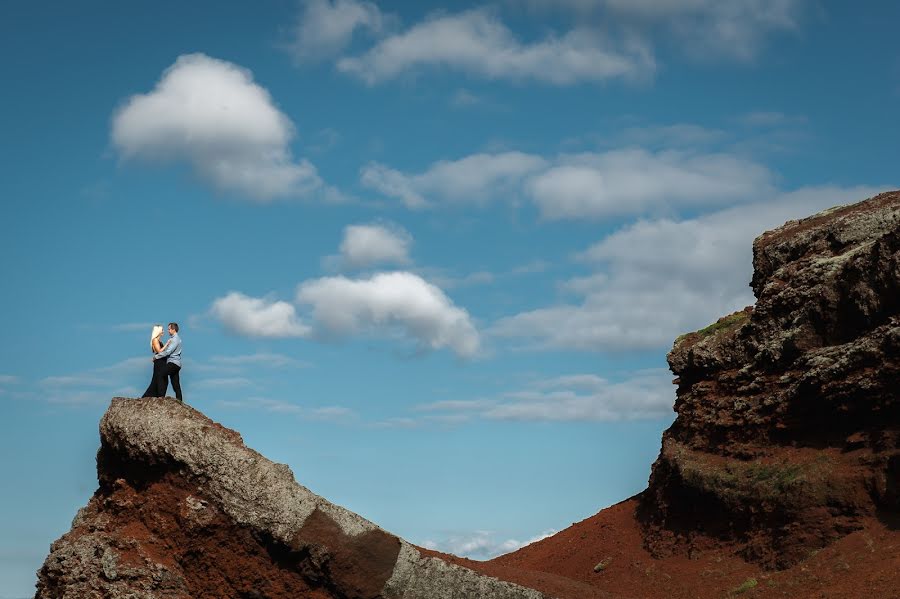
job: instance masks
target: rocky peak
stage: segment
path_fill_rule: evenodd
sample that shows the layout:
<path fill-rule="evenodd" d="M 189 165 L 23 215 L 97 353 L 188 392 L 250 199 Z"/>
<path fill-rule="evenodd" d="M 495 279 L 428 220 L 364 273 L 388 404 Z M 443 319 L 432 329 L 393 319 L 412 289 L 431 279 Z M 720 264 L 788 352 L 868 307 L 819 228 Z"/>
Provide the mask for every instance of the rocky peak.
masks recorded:
<path fill-rule="evenodd" d="M 101 447 L 97 455 L 99 488 L 74 519 L 72 529 L 53 544 L 39 575 L 37 598 L 128 597 L 134 599 L 220 597 L 407 598 L 497 597 L 503 599 L 541 599 L 539 592 L 482 575 L 420 552 L 416 547 L 359 516 L 320 497 L 296 482 L 288 466 L 274 463 L 245 446 L 239 434 L 216 423 L 194 409 L 170 399 L 113 399 L 100 424 Z"/>

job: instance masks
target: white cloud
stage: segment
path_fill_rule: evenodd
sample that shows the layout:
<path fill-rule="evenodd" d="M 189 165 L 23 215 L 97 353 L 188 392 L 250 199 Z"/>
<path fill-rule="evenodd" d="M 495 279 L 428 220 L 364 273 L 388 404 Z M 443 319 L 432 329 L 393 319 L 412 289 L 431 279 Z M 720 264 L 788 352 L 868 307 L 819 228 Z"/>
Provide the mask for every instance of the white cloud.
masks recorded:
<path fill-rule="evenodd" d="M 705 326 L 719 317 L 753 303 L 754 299 L 748 285 L 752 274 L 752 241 L 756 236 L 789 220 L 804 217 L 832 206 L 860 200 L 876 194 L 881 189 L 865 187 L 845 188 L 825 186 L 778 194 L 771 200 L 742 205 L 686 220 L 665 219 L 642 221 L 629 225 L 598 242 L 583 253 L 580 258 L 609 279 L 596 285 L 569 285 L 584 294 L 581 303 L 563 303 L 524 312 L 499 320 L 489 331 L 492 335 L 530 341 L 535 347 L 614 351 L 629 349 L 660 349 L 670 346 L 677 335 Z"/>
<path fill-rule="evenodd" d="M 238 334 L 255 337 L 304 337 L 310 333 L 310 328 L 299 320 L 294 305 L 287 302 L 263 298 L 250 297 L 238 292 L 230 292 L 225 296 L 214 301 L 210 312 L 222 321 L 226 328 Z"/>
<path fill-rule="evenodd" d="M 383 28 L 383 17 L 375 3 L 355 0 L 305 0 L 300 18 L 293 33 L 293 39 L 289 46 L 289 51 L 296 61 L 301 63 L 318 61 L 335 55 L 341 51 L 350 43 L 355 32 L 360 29 L 378 32 Z"/>
<path fill-rule="evenodd" d="M 53 375 L 42 378 L 39 382 L 42 387 L 56 389 L 76 387 L 106 388 L 121 387 L 128 378 L 144 370 L 148 372 L 152 371 L 152 364 L 149 352 L 149 337 L 148 339 L 148 354 L 144 357 L 134 357 L 125 359 L 109 366 L 94 368 L 79 373 L 64 375 Z"/>
<path fill-rule="evenodd" d="M 415 428 L 420 424 L 417 420 L 407 417 L 396 417 L 374 422 L 370 425 L 372 428 L 399 429 L 406 429 Z"/>
<path fill-rule="evenodd" d="M 435 15 L 401 33 L 386 37 L 361 56 L 343 58 L 338 63 L 339 70 L 356 76 L 371 84 L 398 77 L 405 72 L 424 67 L 443 67 L 490 79 L 530 80 L 559 85 L 572 84 L 581 81 L 601 81 L 615 78 L 634 79 L 651 75 L 655 69 L 654 59 L 646 46 L 634 39 L 617 47 L 600 32 L 576 29 L 560 37 L 552 36 L 531 44 L 520 42 L 509 28 L 487 9 L 475 9 L 460 13 Z"/>
<path fill-rule="evenodd" d="M 627 127 L 623 132 L 619 141 L 627 145 L 655 148 L 696 148 L 709 146 L 727 139 L 727 134 L 724 130 L 700 126 L 689 123 L 677 123 L 666 125 L 651 125 Z"/>
<path fill-rule="evenodd" d="M 225 356 L 213 356 L 208 359 L 208 364 L 192 366 L 195 368 L 199 367 L 207 369 L 237 368 L 238 369 L 244 366 L 262 366 L 272 368 L 300 368 L 307 367 L 308 364 L 286 355 L 276 353 L 258 352 L 253 354 Z"/>
<path fill-rule="evenodd" d="M 452 107 L 462 108 L 475 106 L 483 103 L 483 99 L 479 96 L 466 89 L 459 89 L 451 96 L 450 103 Z"/>
<path fill-rule="evenodd" d="M 92 374 L 83 373 L 83 374 L 47 376 L 39 381 L 42 386 L 54 388 L 67 387 L 95 387 L 107 385 L 109 383 L 108 379 Z M 150 363 L 148 358 L 148 364 Z"/>
<path fill-rule="evenodd" d="M 285 413 L 303 414 L 304 408 L 299 405 L 284 401 L 259 397 L 251 397 L 251 398 L 240 400 L 221 400 L 216 403 L 224 408 L 262 410 L 267 412 L 284 414 Z"/>
<path fill-rule="evenodd" d="M 527 190 L 545 217 L 553 219 L 608 216 L 640 213 L 655 209 L 723 204 L 748 199 L 770 187 L 771 174 L 765 167 L 748 160 L 725 154 L 698 154 L 675 151 L 650 152 L 639 149 L 611 151 L 599 154 L 588 153 L 564 157 L 559 164 L 532 178 L 527 185 Z"/>
<path fill-rule="evenodd" d="M 148 337 L 155 323 L 149 322 L 136 322 L 132 323 L 125 323 L 114 325 L 112 326 L 112 330 L 119 332 L 147 331 Z"/>
<path fill-rule="evenodd" d="M 379 329 L 388 331 L 398 329 L 405 335 L 415 340 L 421 348 L 433 349 L 450 348 L 460 356 L 471 357 L 478 351 L 480 343 L 478 333 L 466 311 L 458 307 L 438 288 L 414 274 L 406 272 L 378 273 L 369 278 L 353 280 L 345 277 L 328 277 L 305 282 L 298 287 L 297 302 L 310 307 L 313 320 L 325 333 L 341 335 L 357 334 Z"/>
<path fill-rule="evenodd" d="M 795 30 L 807 1 L 802 0 L 514 0 L 514 4 L 525 4 L 538 8 L 573 11 L 580 23 L 592 15 L 606 21 L 614 21 L 649 34 L 656 27 L 662 28 L 675 36 L 680 46 L 696 57 L 707 60 L 724 58 L 750 60 L 759 53 L 767 37 L 775 32 Z"/>
<path fill-rule="evenodd" d="M 408 175 L 377 163 L 371 163 L 361 170 L 361 182 L 366 186 L 403 201 L 408 208 L 419 208 L 435 200 L 462 202 L 483 202 L 506 194 L 515 189 L 523 177 L 544 167 L 546 161 L 541 157 L 520 152 L 505 152 L 492 154 L 481 153 L 450 161 L 444 160 L 436 162 L 421 174 Z"/>
<path fill-rule="evenodd" d="M 203 389 L 231 389 L 239 387 L 248 387 L 253 385 L 252 381 L 243 377 L 224 377 L 220 378 L 215 378 L 201 379 L 193 383 L 195 387 Z"/>
<path fill-rule="evenodd" d="M 352 409 L 342 406 L 324 406 L 322 407 L 314 408 L 309 411 L 309 417 L 313 419 L 332 421 L 344 421 L 357 417 L 357 413 Z"/>
<path fill-rule="evenodd" d="M 496 534 L 490 531 L 476 531 L 472 533 L 461 535 L 455 535 L 441 541 L 427 540 L 421 544 L 425 548 L 477 560 L 485 560 L 520 549 L 525 546 L 549 537 L 559 531 L 548 530 L 523 542 L 514 539 L 500 540 L 496 538 Z"/>
<path fill-rule="evenodd" d="M 669 372 L 664 368 L 633 372 L 629 378 L 619 382 L 611 382 L 592 374 L 577 374 L 536 381 L 528 388 L 504 393 L 498 397 L 473 400 L 447 400 L 418 406 L 419 411 L 448 413 L 489 420 L 528 421 L 612 421 L 667 417 L 672 415 L 672 408 L 675 396 Z"/>
<path fill-rule="evenodd" d="M 487 271 L 478 271 L 462 275 L 458 275 L 448 271 L 447 269 L 433 267 L 417 269 L 417 273 L 436 285 L 443 289 L 453 289 L 463 287 L 467 287 L 492 284 L 496 281 L 497 275 Z"/>
<path fill-rule="evenodd" d="M 520 196 L 530 197 L 546 219 L 596 218 L 664 211 L 671 212 L 683 207 L 697 207 L 729 204 L 757 197 L 771 188 L 772 174 L 763 166 L 751 160 L 728 154 L 666 150 L 655 152 L 635 148 L 624 150 L 563 155 L 551 160 L 520 152 L 471 155 L 455 161 L 438 161 L 420 174 L 405 174 L 379 164 L 370 164 L 362 170 L 362 183 L 386 195 L 398 198 L 412 209 L 436 202 L 486 201 L 501 198 L 513 201 Z"/>
<path fill-rule="evenodd" d="M 234 192 L 262 202 L 282 197 L 319 195 L 326 199 L 337 199 L 340 194 L 323 183 L 314 166 L 305 159 L 293 160 L 288 144 L 295 134 L 293 123 L 274 104 L 267 90 L 254 82 L 250 71 L 232 63 L 199 54 L 181 55 L 165 72 L 153 91 L 133 96 L 114 113 L 112 127 L 112 142 L 124 158 L 157 161 L 183 160 L 191 164 L 198 176 L 223 191 Z"/>
<path fill-rule="evenodd" d="M 216 403 L 223 407 L 233 409 L 243 409 L 260 410 L 271 413 L 280 414 L 294 414 L 305 419 L 327 421 L 345 421 L 357 418 L 358 414 L 354 410 L 341 406 L 322 406 L 314 408 L 309 408 L 284 400 L 261 397 L 252 397 L 242 400 L 221 400 Z"/>
<path fill-rule="evenodd" d="M 378 264 L 395 264 L 404 265 L 410 263 L 409 250 L 412 243 L 412 236 L 399 226 L 392 226 L 376 224 L 368 225 L 352 225 L 345 228 L 343 239 L 340 246 L 340 256 L 343 264 L 352 268 L 366 268 Z"/>
<path fill-rule="evenodd" d="M 18 376 L 12 375 L 0 375 L 0 385 L 6 385 L 17 384 L 20 380 Z"/>

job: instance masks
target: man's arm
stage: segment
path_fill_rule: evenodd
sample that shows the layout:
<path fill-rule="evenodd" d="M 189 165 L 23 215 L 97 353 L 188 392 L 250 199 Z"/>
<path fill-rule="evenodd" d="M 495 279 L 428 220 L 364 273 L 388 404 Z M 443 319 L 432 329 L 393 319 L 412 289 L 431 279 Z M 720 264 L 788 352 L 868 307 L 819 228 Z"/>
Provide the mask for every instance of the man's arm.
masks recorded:
<path fill-rule="evenodd" d="M 180 338 L 176 337 L 168 341 L 165 348 L 161 352 L 154 354 L 154 359 L 159 359 L 167 357 L 174 352 L 176 348 L 180 346 Z"/>

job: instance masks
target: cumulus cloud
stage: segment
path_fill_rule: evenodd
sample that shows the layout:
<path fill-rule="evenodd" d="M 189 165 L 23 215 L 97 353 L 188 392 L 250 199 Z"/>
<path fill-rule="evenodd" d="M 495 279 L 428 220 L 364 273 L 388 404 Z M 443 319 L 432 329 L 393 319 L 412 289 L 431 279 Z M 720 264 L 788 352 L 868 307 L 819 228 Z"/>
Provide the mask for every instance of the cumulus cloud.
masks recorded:
<path fill-rule="evenodd" d="M 374 189 L 387 196 L 399 199 L 409 208 L 420 208 L 436 200 L 463 202 L 484 202 L 515 188 L 523 177 L 544 167 L 546 161 L 541 157 L 520 152 L 474 154 L 457 160 L 443 160 L 433 163 L 424 173 L 409 175 L 374 162 L 365 166 L 361 171 L 361 181 L 364 186 Z"/>
<path fill-rule="evenodd" d="M 527 388 L 504 393 L 498 397 L 469 400 L 449 400 L 418 406 L 417 410 L 433 413 L 452 414 L 469 419 L 520 421 L 613 421 L 671 417 L 674 397 L 670 373 L 665 369 L 650 369 L 631 373 L 627 379 L 614 382 L 592 374 L 576 374 L 535 381 Z"/>
<path fill-rule="evenodd" d="M 376 329 L 398 329 L 406 336 L 416 341 L 421 348 L 430 349 L 449 348 L 462 357 L 470 357 L 476 354 L 480 344 L 479 335 L 467 312 L 456 306 L 440 289 L 414 274 L 400 271 L 376 274 L 366 279 L 350 279 L 342 276 L 322 278 L 302 283 L 297 290 L 297 303 L 308 306 L 316 325 L 328 334 L 343 335 L 364 333 Z"/>
<path fill-rule="evenodd" d="M 702 327 L 723 315 L 753 303 L 754 299 L 748 286 L 752 273 L 752 241 L 756 236 L 789 220 L 803 217 L 835 205 L 856 201 L 876 194 L 881 189 L 866 187 L 843 188 L 826 186 L 801 189 L 775 195 L 772 199 L 733 207 L 694 218 L 681 220 L 668 219 L 644 220 L 626 226 L 596 243 L 579 256 L 600 278 L 587 284 L 583 279 L 569 281 L 569 290 L 583 294 L 580 303 L 561 303 L 524 312 L 498 320 L 489 331 L 492 335 L 529 341 L 534 347 L 613 351 L 628 349 L 660 349 L 670 346 L 676 335 Z"/>
<path fill-rule="evenodd" d="M 339 60 L 338 69 L 373 84 L 398 77 L 405 72 L 425 67 L 442 67 L 490 79 L 529 80 L 558 85 L 567 85 L 582 81 L 600 81 L 617 78 L 634 79 L 651 75 L 655 69 L 654 59 L 648 48 L 636 39 L 616 45 L 599 32 L 575 29 L 562 36 L 552 36 L 533 43 L 523 43 L 489 10 L 475 9 L 460 13 L 434 15 L 402 32 L 384 38 L 364 54 Z"/>
<path fill-rule="evenodd" d="M 326 199 L 337 199 L 341 194 L 324 184 L 313 165 L 305 159 L 294 160 L 288 145 L 295 133 L 293 123 L 275 105 L 266 89 L 254 82 L 250 71 L 232 63 L 200 54 L 181 55 L 166 71 L 150 93 L 134 95 L 114 113 L 112 125 L 112 142 L 123 158 L 153 161 L 185 161 L 191 165 L 198 176 L 221 190 L 263 201 L 286 197 L 318 195 Z"/>
<path fill-rule="evenodd" d="M 525 546 L 556 534 L 557 530 L 548 530 L 523 542 L 515 539 L 497 539 L 496 534 L 491 531 L 476 531 L 470 534 L 456 535 L 440 541 L 427 540 L 421 544 L 426 548 L 472 559 L 485 560 L 515 551 Z"/>
<path fill-rule="evenodd" d="M 378 33 L 382 28 L 384 19 L 379 9 L 374 3 L 355 0 L 306 0 L 297 24 L 293 32 L 293 39 L 289 46 L 289 51 L 296 61 L 301 63 L 318 61 L 336 55 L 350 43 L 355 32 L 359 30 L 367 30 Z"/>
<path fill-rule="evenodd" d="M 370 224 L 366 225 L 352 225 L 344 228 L 344 236 L 340 246 L 340 260 L 343 265 L 352 268 L 366 268 L 378 264 L 395 264 L 404 265 L 410 263 L 409 250 L 412 243 L 412 236 L 406 231 L 397 225 Z"/>
<path fill-rule="evenodd" d="M 238 292 L 231 292 L 213 302 L 210 311 L 228 330 L 248 337 L 292 337 L 313 338 L 358 335 L 400 336 L 413 341 L 422 350 L 449 349 L 461 357 L 473 357 L 481 347 L 479 334 L 468 313 L 453 303 L 441 289 L 409 271 L 379 272 L 367 278 L 352 279 L 343 276 L 327 277 L 305 281 L 298 286 L 295 300 L 297 305 L 276 299 L 250 297 Z M 299 317 L 297 306 L 304 310 L 304 318 Z"/>
<path fill-rule="evenodd" d="M 225 327 L 235 333 L 246 336 L 279 338 L 290 337 L 306 337 L 312 330 L 298 318 L 295 307 L 288 302 L 263 298 L 250 297 L 238 292 L 230 292 L 225 296 L 214 301 L 210 312 L 221 321 Z"/>
<path fill-rule="evenodd" d="M 771 188 L 772 175 L 768 169 L 752 160 L 728 154 L 665 150 L 655 152 L 634 148 L 623 150 L 563 155 L 552 160 L 520 152 L 471 155 L 458 160 L 436 162 L 422 173 L 406 174 L 378 164 L 371 164 L 362 170 L 362 183 L 415 208 L 438 202 L 484 201 L 501 198 L 529 197 L 546 219 L 596 218 L 635 214 L 651 211 L 673 211 L 679 208 L 723 205 L 751 199 Z"/>

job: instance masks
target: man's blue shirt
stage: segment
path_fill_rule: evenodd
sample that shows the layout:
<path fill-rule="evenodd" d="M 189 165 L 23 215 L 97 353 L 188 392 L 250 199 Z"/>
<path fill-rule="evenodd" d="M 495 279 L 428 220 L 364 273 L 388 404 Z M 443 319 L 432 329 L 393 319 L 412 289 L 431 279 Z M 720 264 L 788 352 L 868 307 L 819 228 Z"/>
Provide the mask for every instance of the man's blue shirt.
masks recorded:
<path fill-rule="evenodd" d="M 177 333 L 171 336 L 166 347 L 160 352 L 154 355 L 155 359 L 167 358 L 167 362 L 177 365 L 180 368 L 182 364 L 181 361 L 181 350 L 182 344 L 180 338 Z"/>

